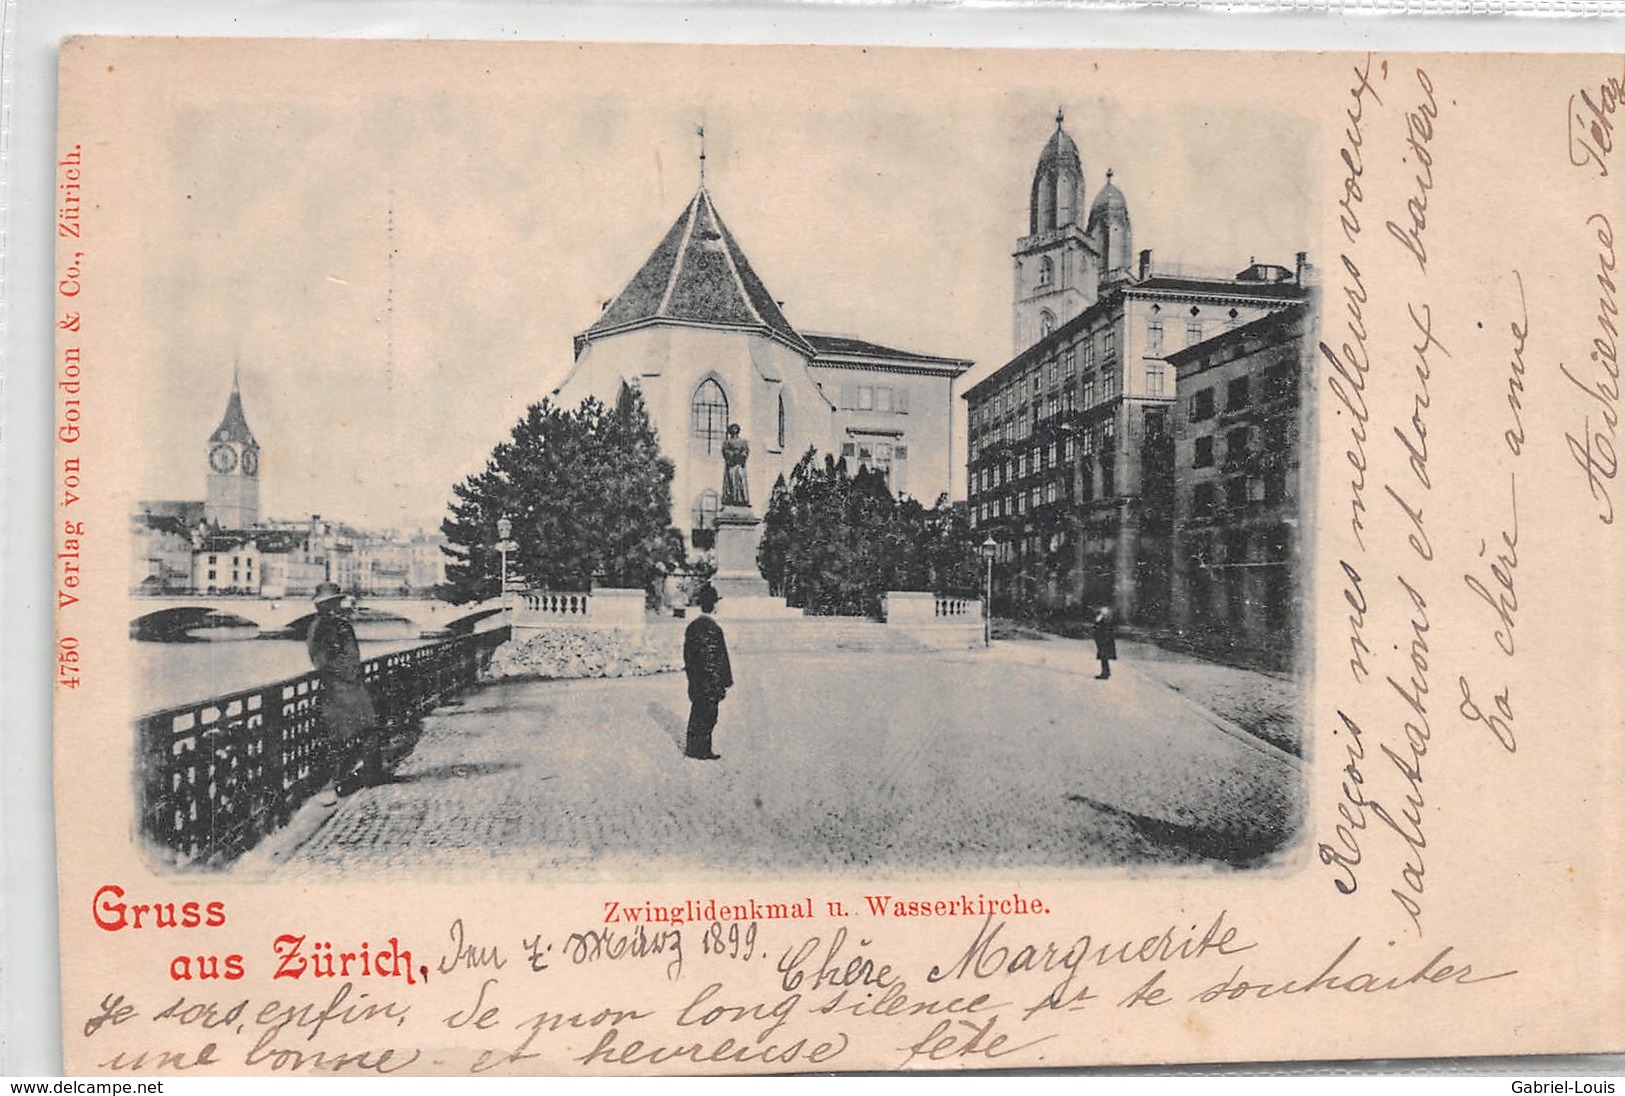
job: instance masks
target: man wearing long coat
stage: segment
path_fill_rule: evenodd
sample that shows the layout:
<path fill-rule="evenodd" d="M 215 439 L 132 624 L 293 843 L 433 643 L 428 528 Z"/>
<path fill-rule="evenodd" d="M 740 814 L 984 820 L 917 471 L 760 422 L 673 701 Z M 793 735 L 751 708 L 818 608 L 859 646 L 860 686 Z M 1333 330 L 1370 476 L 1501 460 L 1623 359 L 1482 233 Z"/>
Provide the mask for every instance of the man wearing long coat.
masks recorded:
<path fill-rule="evenodd" d="M 335 790 L 341 797 L 352 793 L 364 783 L 377 783 L 381 767 L 378 716 L 364 681 L 359 649 L 353 625 L 341 615 L 342 593 L 334 583 L 320 583 L 314 597 L 317 615 L 307 635 L 307 652 L 320 680 L 318 716 L 328 735 L 329 747 L 334 760 Z"/>
<path fill-rule="evenodd" d="M 696 602 L 701 612 L 685 630 L 684 663 L 691 709 L 687 730 L 686 757 L 702 760 L 714 760 L 720 757 L 712 749 L 712 734 L 718 720 L 719 705 L 733 681 L 724 633 L 712 615 L 719 598 L 714 588 L 707 585 L 697 593 Z"/>
<path fill-rule="evenodd" d="M 1101 607 L 1094 621 L 1093 636 L 1101 669 L 1096 679 L 1109 679 L 1111 675 L 1110 662 L 1117 658 L 1116 641 L 1116 622 L 1110 607 Z"/>

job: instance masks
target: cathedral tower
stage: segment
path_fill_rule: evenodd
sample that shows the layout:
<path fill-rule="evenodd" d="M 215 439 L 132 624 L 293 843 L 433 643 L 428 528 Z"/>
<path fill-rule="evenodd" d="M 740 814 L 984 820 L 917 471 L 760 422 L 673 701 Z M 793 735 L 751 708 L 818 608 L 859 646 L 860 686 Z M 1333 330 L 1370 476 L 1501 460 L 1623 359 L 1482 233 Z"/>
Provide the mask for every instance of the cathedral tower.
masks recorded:
<path fill-rule="evenodd" d="M 1057 110 L 1055 130 L 1040 154 L 1031 189 L 1028 234 L 1019 240 L 1014 256 L 1014 352 L 1018 354 L 1075 316 L 1096 299 L 1102 266 L 1097 244 L 1085 230 L 1082 211 L 1086 192 L 1082 163 L 1076 144 L 1063 128 L 1064 112 Z"/>
<path fill-rule="evenodd" d="M 247 423 L 243 410 L 238 373 L 234 367 L 232 388 L 222 420 L 210 436 L 207 445 L 208 474 L 204 517 L 222 529 L 246 529 L 258 524 L 259 447 Z"/>

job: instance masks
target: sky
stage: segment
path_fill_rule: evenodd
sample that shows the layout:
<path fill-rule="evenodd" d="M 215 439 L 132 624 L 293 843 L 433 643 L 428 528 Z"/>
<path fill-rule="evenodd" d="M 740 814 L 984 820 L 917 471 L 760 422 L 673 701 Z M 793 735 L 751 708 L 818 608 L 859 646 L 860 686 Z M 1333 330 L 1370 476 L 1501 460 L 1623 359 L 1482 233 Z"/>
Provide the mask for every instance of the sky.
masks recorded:
<path fill-rule="evenodd" d="M 132 365 L 142 377 L 140 498 L 202 498 L 205 440 L 219 420 L 237 368 L 249 422 L 262 448 L 261 517 L 329 516 L 367 526 L 436 527 L 456 482 L 478 468 L 525 408 L 564 378 L 578 334 L 639 267 L 698 186 L 698 124 L 707 130 L 707 186 L 729 227 L 798 330 L 849 334 L 926 353 L 975 359 L 961 390 L 1011 357 L 1011 250 L 1026 228 L 1031 175 L 1060 105 L 1082 155 L 1089 202 L 1111 168 L 1128 201 L 1136 248 L 1152 248 L 1158 261 L 1237 271 L 1253 257 L 1290 266 L 1297 250 L 1314 250 L 1308 206 L 1317 131 L 1285 95 L 1258 93 L 1303 78 L 1291 55 L 996 53 L 961 51 L 413 43 L 189 43 L 135 45 L 106 87 L 141 124 L 105 137 L 122 170 L 99 210 L 119 219 L 130 248 L 118 282 L 132 295 Z M 963 447 L 963 401 L 956 399 L 956 443 Z"/>

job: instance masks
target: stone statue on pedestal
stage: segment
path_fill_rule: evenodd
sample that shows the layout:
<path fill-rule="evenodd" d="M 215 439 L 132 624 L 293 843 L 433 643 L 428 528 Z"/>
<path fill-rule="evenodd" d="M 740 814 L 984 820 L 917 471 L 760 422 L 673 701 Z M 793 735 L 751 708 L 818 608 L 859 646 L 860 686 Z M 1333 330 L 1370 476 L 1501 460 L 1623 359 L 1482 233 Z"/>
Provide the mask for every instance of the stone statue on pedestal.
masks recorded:
<path fill-rule="evenodd" d="M 741 427 L 736 423 L 728 425 L 727 438 L 721 446 L 725 467 L 724 471 L 721 498 L 721 506 L 746 508 L 750 506 L 746 466 L 749 456 L 749 444 L 741 435 Z"/>

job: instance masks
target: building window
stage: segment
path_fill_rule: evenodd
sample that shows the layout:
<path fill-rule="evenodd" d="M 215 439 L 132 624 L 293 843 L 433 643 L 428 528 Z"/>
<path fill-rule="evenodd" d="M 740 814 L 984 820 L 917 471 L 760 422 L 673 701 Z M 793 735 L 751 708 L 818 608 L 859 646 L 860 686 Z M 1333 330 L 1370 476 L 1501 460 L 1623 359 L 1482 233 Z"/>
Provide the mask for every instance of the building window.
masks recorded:
<path fill-rule="evenodd" d="M 1186 320 L 1186 345 L 1190 346 L 1203 341 L 1203 323 L 1199 317 L 1193 316 Z"/>
<path fill-rule="evenodd" d="M 1039 263 L 1037 284 L 1040 290 L 1046 289 L 1053 285 L 1054 279 L 1054 265 L 1052 259 L 1044 256 Z"/>
<path fill-rule="evenodd" d="M 1250 402 L 1249 395 L 1249 377 L 1243 376 L 1229 382 L 1227 389 L 1226 411 L 1236 411 L 1246 408 Z"/>
<path fill-rule="evenodd" d="M 1263 384 L 1263 400 L 1270 401 L 1285 398 L 1293 394 L 1296 386 L 1296 377 L 1291 363 L 1285 363 L 1271 367 L 1264 375 Z"/>
<path fill-rule="evenodd" d="M 1148 320 L 1147 331 L 1147 352 L 1155 354 L 1161 353 L 1163 346 L 1163 320 L 1159 317 L 1153 317 Z"/>
<path fill-rule="evenodd" d="M 1234 462 L 1244 461 L 1248 455 L 1249 445 L 1249 431 L 1245 426 L 1231 431 L 1227 436 L 1226 457 L 1227 461 Z"/>
<path fill-rule="evenodd" d="M 1226 315 L 1225 324 L 1226 329 L 1233 329 L 1237 324 L 1239 320 L 1239 313 L 1237 309 L 1231 308 Z"/>
<path fill-rule="evenodd" d="M 720 499 L 716 490 L 706 489 L 699 494 L 694 505 L 692 515 L 692 532 L 691 541 L 696 549 L 707 549 L 714 545 L 715 533 L 720 504 Z"/>
<path fill-rule="evenodd" d="M 784 397 L 782 393 L 778 396 L 777 405 L 777 447 L 782 450 L 786 446 L 787 434 L 787 417 Z"/>
<path fill-rule="evenodd" d="M 1060 366 L 1059 361 L 1055 359 L 1051 359 L 1048 363 L 1048 375 L 1049 387 L 1052 389 L 1058 385 L 1060 378 Z"/>
<path fill-rule="evenodd" d="M 1082 404 L 1085 411 L 1096 404 L 1096 381 L 1095 374 L 1091 372 L 1085 374 L 1082 383 Z"/>
<path fill-rule="evenodd" d="M 1107 328 L 1103 333 L 1103 342 L 1102 355 L 1103 361 L 1108 362 L 1113 361 L 1115 354 L 1115 328 Z"/>
<path fill-rule="evenodd" d="M 1248 488 L 1246 476 L 1236 476 L 1227 480 L 1225 484 L 1226 502 L 1227 507 L 1233 510 L 1239 510 L 1245 507 L 1248 501 Z"/>
<path fill-rule="evenodd" d="M 1212 436 L 1202 436 L 1195 440 L 1193 467 L 1199 468 L 1212 466 L 1214 462 L 1214 440 Z"/>
<path fill-rule="evenodd" d="M 1110 498 L 1115 494 L 1114 469 L 1114 454 L 1110 452 L 1103 452 L 1100 459 L 1101 481 L 1101 498 Z"/>
<path fill-rule="evenodd" d="M 1164 389 L 1165 377 L 1165 367 L 1160 364 L 1153 364 L 1146 367 L 1146 392 L 1148 396 L 1159 397 L 1165 395 Z"/>
<path fill-rule="evenodd" d="M 1147 441 L 1154 441 L 1163 438 L 1166 432 L 1166 408 L 1146 408 L 1143 417 L 1144 434 Z"/>
<path fill-rule="evenodd" d="M 1055 328 L 1056 320 L 1054 313 L 1046 309 L 1041 312 L 1040 319 L 1040 338 L 1045 338 L 1052 334 Z"/>
<path fill-rule="evenodd" d="M 1092 334 L 1086 335 L 1081 344 L 1083 351 L 1083 367 L 1086 371 L 1093 369 L 1095 362 L 1095 347 Z"/>
<path fill-rule="evenodd" d="M 1101 390 L 1101 399 L 1111 399 L 1116 393 L 1116 383 L 1114 363 L 1108 360 L 1102 362 L 1100 370 Z"/>
<path fill-rule="evenodd" d="M 1289 423 L 1284 419 L 1272 419 L 1265 422 L 1263 429 L 1263 448 L 1266 452 L 1275 453 L 1285 452 L 1289 446 Z"/>
<path fill-rule="evenodd" d="M 1195 516 L 1201 518 L 1211 517 L 1215 508 L 1216 498 L 1216 491 L 1213 483 L 1208 482 L 1195 485 L 1193 497 L 1193 511 Z"/>
<path fill-rule="evenodd" d="M 1064 377 L 1068 382 L 1076 376 L 1076 356 L 1075 347 L 1069 346 L 1064 352 L 1062 361 Z"/>
<path fill-rule="evenodd" d="M 878 442 L 858 441 L 856 445 L 856 458 L 859 469 L 868 469 L 879 473 L 889 486 L 891 482 L 893 455 L 893 446 L 887 442 Z"/>
<path fill-rule="evenodd" d="M 1192 422 L 1199 422 L 1213 417 L 1215 410 L 1214 390 L 1210 387 L 1199 390 L 1192 396 L 1190 415 Z"/>
<path fill-rule="evenodd" d="M 725 439 L 729 422 L 729 411 L 727 399 L 720 385 L 713 379 L 707 379 L 696 389 L 692 404 L 692 435 L 701 441 L 707 454 L 720 451 L 721 442 Z"/>

